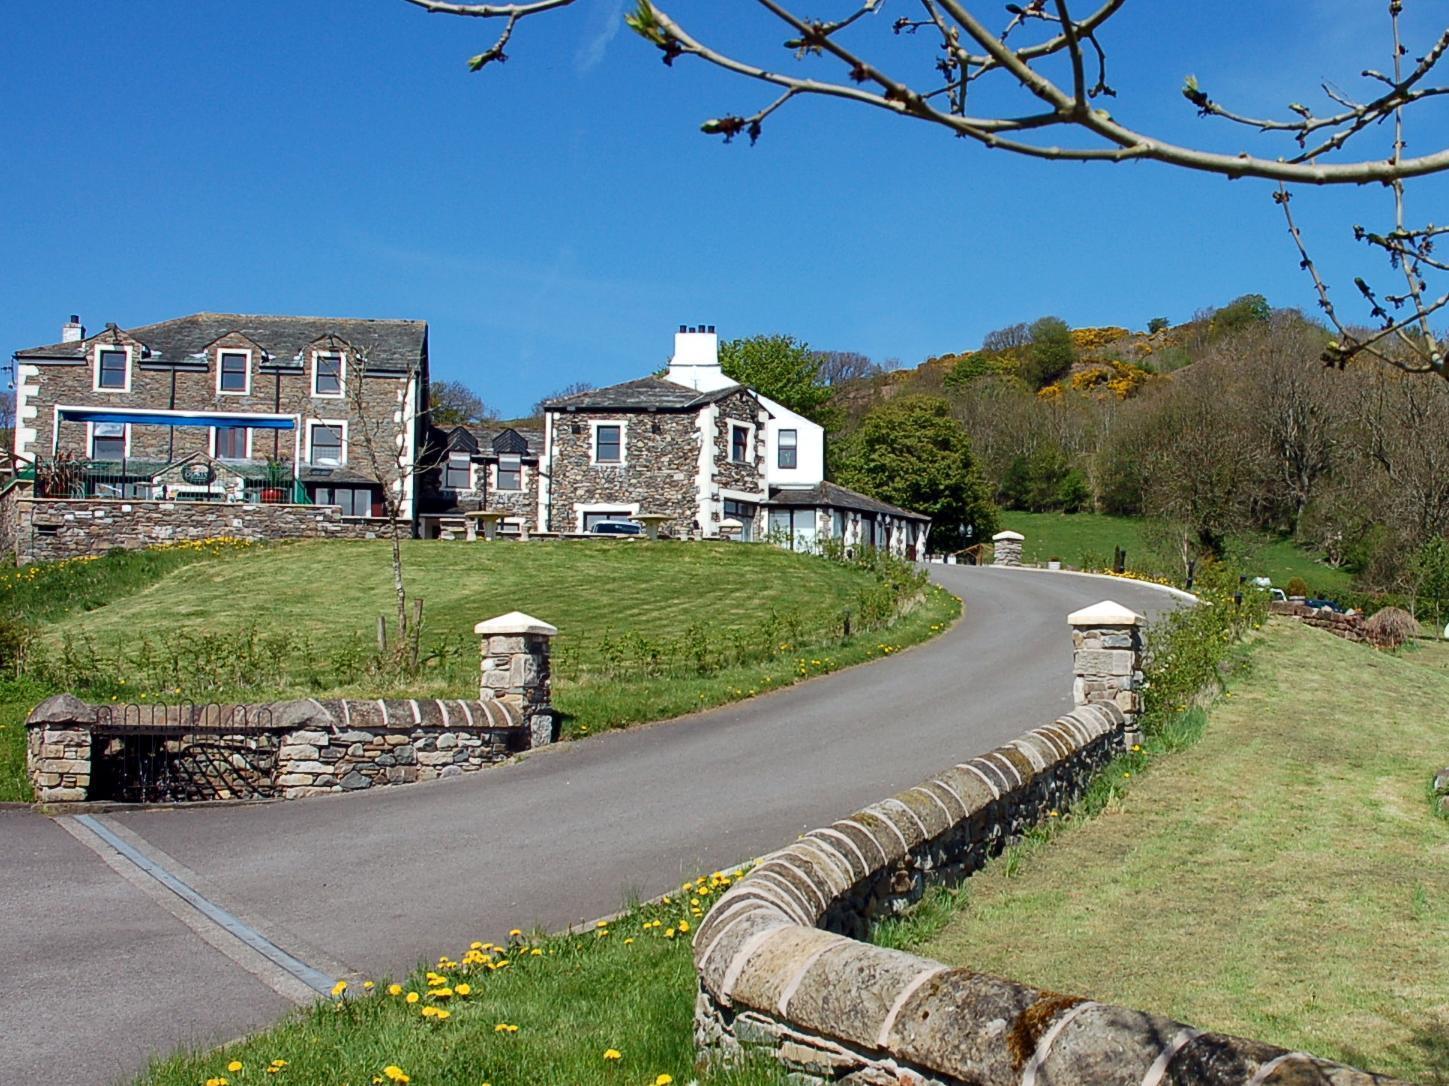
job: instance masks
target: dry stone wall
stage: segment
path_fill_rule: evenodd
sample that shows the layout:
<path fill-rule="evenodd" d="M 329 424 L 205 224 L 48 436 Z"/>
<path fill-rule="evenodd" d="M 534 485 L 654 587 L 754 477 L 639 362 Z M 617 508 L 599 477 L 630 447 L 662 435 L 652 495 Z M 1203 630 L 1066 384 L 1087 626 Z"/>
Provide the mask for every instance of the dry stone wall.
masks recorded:
<path fill-rule="evenodd" d="M 228 537 L 254 540 L 323 538 L 334 539 L 376 539 L 381 528 L 377 521 L 343 519 L 340 508 L 331 506 L 91 499 L 38 499 L 23 497 L 15 501 L 11 550 L 18 565 L 101 554 L 116 548 L 139 549 L 159 543 Z"/>
<path fill-rule="evenodd" d="M 1302 602 L 1288 601 L 1275 601 L 1270 604 L 1270 613 L 1295 618 L 1307 625 L 1327 631 L 1343 639 L 1361 643 L 1369 641 L 1363 628 L 1364 618 L 1361 614 L 1348 614 L 1336 612 L 1329 608 L 1313 608 Z"/>

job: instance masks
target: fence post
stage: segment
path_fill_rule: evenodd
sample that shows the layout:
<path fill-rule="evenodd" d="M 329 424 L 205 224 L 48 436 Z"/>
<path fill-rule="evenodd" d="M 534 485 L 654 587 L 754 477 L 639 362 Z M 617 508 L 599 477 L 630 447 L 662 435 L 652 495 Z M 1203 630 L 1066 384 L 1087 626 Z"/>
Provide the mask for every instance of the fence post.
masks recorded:
<path fill-rule="evenodd" d="M 53 696 L 39 705 L 27 719 L 27 772 L 37 800 L 42 803 L 85 801 L 89 796 L 92 766 L 92 727 L 96 720 L 96 711 L 93 707 L 68 694 Z"/>
<path fill-rule="evenodd" d="M 1122 740 L 1127 748 L 1142 741 L 1140 723 L 1144 652 L 1142 629 L 1146 621 L 1144 617 L 1108 599 L 1072 613 L 1066 618 L 1073 631 L 1073 701 L 1076 706 L 1108 702 L 1115 704 L 1127 718 Z"/>
<path fill-rule="evenodd" d="M 1007 530 L 993 535 L 994 550 L 992 565 L 999 566 L 1020 566 L 1022 562 L 1024 536 L 1019 533 Z"/>
<path fill-rule="evenodd" d="M 559 633 L 556 627 L 521 612 L 515 611 L 477 624 L 474 631 L 481 639 L 481 667 L 480 700 L 494 699 L 513 705 L 530 730 L 533 746 L 547 745 L 555 739 L 555 716 L 551 706 L 550 673 L 551 639 Z"/>

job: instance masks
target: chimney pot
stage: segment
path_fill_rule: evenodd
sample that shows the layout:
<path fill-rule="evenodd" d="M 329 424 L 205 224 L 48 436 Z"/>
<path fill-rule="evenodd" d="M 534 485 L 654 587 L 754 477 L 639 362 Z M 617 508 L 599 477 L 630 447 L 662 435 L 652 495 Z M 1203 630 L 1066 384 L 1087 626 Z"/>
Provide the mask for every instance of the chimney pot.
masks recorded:
<path fill-rule="evenodd" d="M 679 333 L 686 333 L 688 329 L 685 324 L 680 324 L 678 329 Z"/>

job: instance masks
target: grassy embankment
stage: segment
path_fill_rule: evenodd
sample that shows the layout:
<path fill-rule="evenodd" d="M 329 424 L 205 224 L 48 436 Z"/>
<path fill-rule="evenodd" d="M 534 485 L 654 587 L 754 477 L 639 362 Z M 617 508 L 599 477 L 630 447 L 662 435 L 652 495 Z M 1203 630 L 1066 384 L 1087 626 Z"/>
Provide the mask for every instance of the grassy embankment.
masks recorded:
<path fill-rule="evenodd" d="M 1127 550 L 1129 567 L 1156 572 L 1158 566 L 1180 578 L 1181 569 L 1167 570 L 1167 563 L 1152 556 L 1144 535 L 1145 525 L 1141 519 L 1085 513 L 1071 514 L 1006 511 L 1001 514 L 1002 527 L 1024 534 L 1024 561 L 1043 564 L 1054 557 L 1073 567 L 1109 565 L 1116 546 Z M 1244 567 L 1251 575 L 1269 577 L 1276 587 L 1285 587 L 1294 576 L 1303 578 L 1315 594 L 1333 595 L 1350 587 L 1351 575 L 1319 561 L 1312 553 L 1285 539 L 1251 545 Z"/>
<path fill-rule="evenodd" d="M 690 935 L 735 872 L 691 886 L 691 893 L 641 907 L 601 929 L 560 937 L 509 938 L 492 932 L 508 949 L 476 944 L 470 963 L 469 948 L 455 948 L 431 970 L 420 970 L 393 990 L 382 977 L 368 995 L 355 984 L 347 994 L 363 998 L 320 1002 L 271 1029 L 216 1052 L 178 1053 L 161 1061 L 137 1081 L 145 1086 L 193 1086 L 223 1078 L 232 1086 L 266 1083 L 308 1086 L 398 1081 L 387 1077 L 390 1066 L 419 1086 L 572 1086 L 583 1083 L 605 1086 L 686 1086 L 785 1086 L 784 1074 L 771 1064 L 700 1073 L 695 1069 L 692 1018 L 695 987 Z M 267 1069 L 280 1059 L 287 1064 L 274 1074 Z"/>
<path fill-rule="evenodd" d="M 1254 652 L 1250 669 L 1213 707 L 1199 742 L 1153 762 L 1129 780 L 1119 767 L 1097 818 L 1069 818 L 1050 834 L 1051 846 L 1007 853 L 955 894 L 955 912 L 940 930 L 918 923 L 919 939 L 900 939 L 922 954 L 1045 987 L 1167 1014 L 1204 1028 L 1240 1034 L 1426 1083 L 1444 1082 L 1449 1060 L 1449 822 L 1432 816 L 1426 782 L 1441 765 L 1449 678 L 1436 651 L 1385 654 L 1275 619 Z"/>
<path fill-rule="evenodd" d="M 405 547 L 411 592 L 425 599 L 424 667 L 413 676 L 378 669 L 374 631 L 377 617 L 393 607 L 388 547 L 383 543 L 335 542 L 244 548 L 210 547 L 127 554 L 4 575 L 0 582 L 0 609 L 39 625 L 40 638 L 25 678 L 0 681 L 0 800 L 24 800 L 22 720 L 34 703 L 61 688 L 97 701 L 257 700 L 283 696 L 476 696 L 478 646 L 471 627 L 481 619 L 520 609 L 556 625 L 554 697 L 569 735 L 660 719 L 732 701 L 891 652 L 934 635 L 959 615 L 959 602 L 943 591 L 928 587 L 904 617 L 892 617 L 905 571 L 874 572 L 763 546 L 616 542 L 467 546 L 419 541 Z"/>

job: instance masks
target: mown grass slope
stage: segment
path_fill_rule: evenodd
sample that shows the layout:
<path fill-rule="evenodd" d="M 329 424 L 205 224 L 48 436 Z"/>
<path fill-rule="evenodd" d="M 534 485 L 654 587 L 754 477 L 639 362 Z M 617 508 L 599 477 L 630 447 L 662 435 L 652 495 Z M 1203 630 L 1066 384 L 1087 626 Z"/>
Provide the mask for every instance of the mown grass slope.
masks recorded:
<path fill-rule="evenodd" d="M 1163 1013 L 1203 1028 L 1244 1035 L 1422 1082 L 1444 1082 L 1449 1062 L 1449 822 L 1432 815 L 1426 782 L 1444 760 L 1449 674 L 1276 619 L 1253 655 L 1251 669 L 1212 709 L 1204 738 L 1186 751 L 1160 758 L 1096 819 L 1069 822 L 1048 846 L 1016 865 L 996 862 L 966 885 L 963 910 L 920 950 L 922 954 L 1045 987 Z"/>
<path fill-rule="evenodd" d="M 554 647 L 554 699 L 569 734 L 675 716 L 731 701 L 897 650 L 942 630 L 959 612 L 959 602 L 942 590 L 928 589 L 911 599 L 893 599 L 876 572 L 768 546 L 600 541 L 478 545 L 415 541 L 403 548 L 410 595 L 424 600 L 423 667 L 414 675 L 376 668 L 376 619 L 394 614 L 389 548 L 383 542 L 322 542 L 187 552 L 173 558 L 112 555 L 95 561 L 26 571 L 0 587 L 0 603 L 40 624 L 40 642 L 26 678 L 0 682 L 0 800 L 25 800 L 22 720 L 36 701 L 62 687 L 97 701 L 263 700 L 283 696 L 477 696 L 479 660 L 474 623 L 513 610 L 525 611 L 560 628 Z M 904 615 L 883 614 L 887 602 L 911 604 Z"/>
<path fill-rule="evenodd" d="M 1152 554 L 1145 535 L 1145 522 L 1139 518 L 1087 513 L 1034 513 L 1014 510 L 1001 513 L 1001 527 L 1024 534 L 1024 561 L 1041 564 L 1054 557 L 1073 567 L 1110 564 L 1116 546 L 1127 550 L 1129 567 L 1155 572 L 1160 565 L 1168 572 L 1165 560 Z M 1249 556 L 1243 566 L 1254 575 L 1269 577 L 1275 586 L 1284 587 L 1294 577 L 1303 577 L 1314 593 L 1328 595 L 1348 589 L 1352 576 L 1317 559 L 1312 553 L 1287 540 L 1249 542 Z M 1170 572 L 1181 573 L 1175 566 Z"/>

